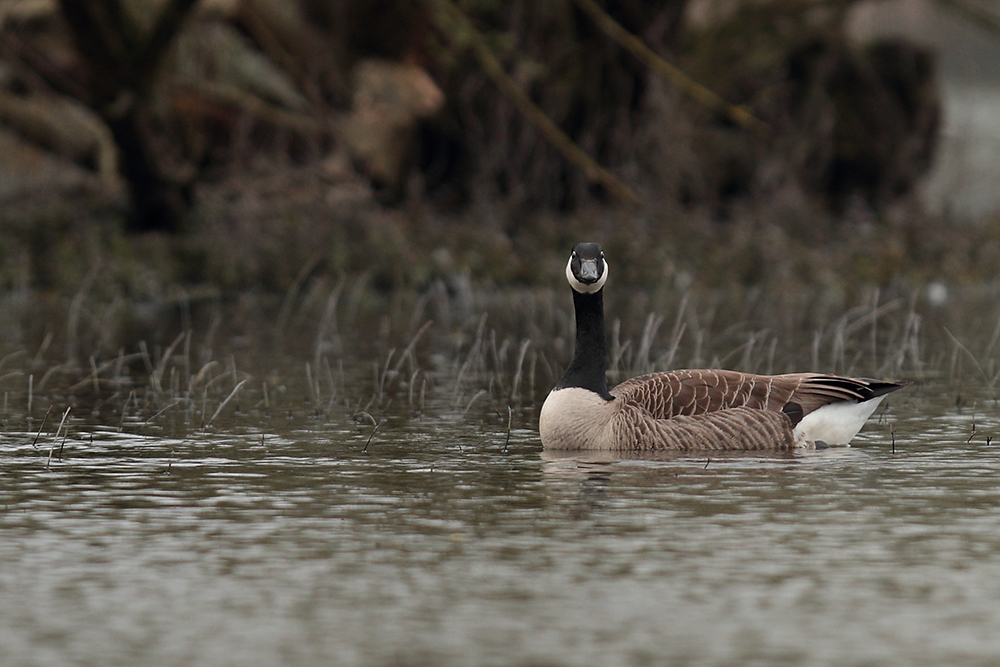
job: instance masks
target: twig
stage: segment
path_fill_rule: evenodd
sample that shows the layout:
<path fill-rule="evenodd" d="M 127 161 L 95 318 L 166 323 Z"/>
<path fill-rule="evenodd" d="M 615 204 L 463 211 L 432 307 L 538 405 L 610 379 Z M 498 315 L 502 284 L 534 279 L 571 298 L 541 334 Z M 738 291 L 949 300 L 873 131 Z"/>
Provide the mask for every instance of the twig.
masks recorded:
<path fill-rule="evenodd" d="M 500 90 L 517 108 L 567 160 L 581 169 L 590 181 L 599 183 L 620 200 L 632 203 L 640 203 L 638 196 L 626 185 L 615 176 L 601 166 L 581 149 L 539 108 L 507 73 L 490 49 L 485 38 L 473 25 L 466 15 L 449 0 L 435 0 L 438 11 L 431 13 L 441 32 L 457 47 L 470 46 L 481 68 Z"/>
<path fill-rule="evenodd" d="M 180 81 L 172 83 L 169 90 L 176 103 L 186 111 L 207 114 L 215 107 L 230 107 L 282 129 L 286 129 L 303 134 L 320 134 L 330 132 L 330 126 L 303 113 L 285 110 L 258 97 L 244 92 L 238 87 L 226 84 L 203 81 Z"/>
<path fill-rule="evenodd" d="M 715 93 L 695 81 L 678 68 L 667 62 L 650 49 L 644 42 L 620 25 L 593 0 L 574 0 L 575 4 L 606 34 L 660 76 L 677 86 L 686 94 L 709 108 L 722 112 L 732 121 L 747 129 L 763 134 L 769 126 L 755 117 L 745 107 L 731 105 Z"/>

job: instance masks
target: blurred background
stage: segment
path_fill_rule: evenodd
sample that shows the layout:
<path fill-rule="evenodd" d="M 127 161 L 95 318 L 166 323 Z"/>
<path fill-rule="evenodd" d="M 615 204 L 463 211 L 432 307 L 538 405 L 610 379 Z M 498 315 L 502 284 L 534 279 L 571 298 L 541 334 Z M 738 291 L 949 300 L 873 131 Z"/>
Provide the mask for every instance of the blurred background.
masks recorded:
<path fill-rule="evenodd" d="M 798 283 L 849 292 L 855 286 L 919 286 L 993 282 L 1000 260 L 1000 3 L 982 0 L 0 0 L 0 288 L 74 294 L 88 280 L 122 296 L 153 300 L 178 284 L 188 289 L 285 291 L 308 275 L 365 275 L 376 289 L 421 288 L 443 279 L 453 292 L 479 285 L 550 285 L 558 281 L 567 251 L 579 239 L 599 240 L 612 251 L 616 280 L 635 285 L 784 288 Z"/>

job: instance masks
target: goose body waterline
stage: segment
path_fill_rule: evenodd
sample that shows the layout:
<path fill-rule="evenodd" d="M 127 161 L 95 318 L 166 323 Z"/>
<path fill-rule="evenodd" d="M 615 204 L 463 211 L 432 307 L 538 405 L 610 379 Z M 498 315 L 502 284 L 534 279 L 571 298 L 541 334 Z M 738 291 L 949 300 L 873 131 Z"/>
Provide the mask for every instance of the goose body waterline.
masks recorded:
<path fill-rule="evenodd" d="M 543 403 L 539 418 L 539 432 L 544 448 L 563 450 L 782 450 L 849 443 L 887 394 L 907 385 L 903 383 L 811 373 L 797 373 L 767 376 L 713 369 L 658 372 L 633 378 L 609 390 L 606 381 L 606 340 L 602 291 L 608 277 L 608 267 L 598 243 L 583 243 L 576 245 L 565 270 L 572 288 L 577 328 L 573 358 L 562 377 Z"/>

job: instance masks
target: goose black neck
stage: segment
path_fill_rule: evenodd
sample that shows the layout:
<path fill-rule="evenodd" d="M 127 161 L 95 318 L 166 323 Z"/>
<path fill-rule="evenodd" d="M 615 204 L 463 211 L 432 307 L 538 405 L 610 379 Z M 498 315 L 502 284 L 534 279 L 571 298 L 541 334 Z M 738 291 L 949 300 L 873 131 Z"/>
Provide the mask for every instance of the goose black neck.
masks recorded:
<path fill-rule="evenodd" d="M 583 294 L 573 290 L 576 325 L 576 338 L 573 358 L 556 388 L 579 387 L 593 391 L 607 400 L 613 400 L 608 391 L 606 376 L 606 335 L 603 302 L 603 290 L 590 294 Z"/>

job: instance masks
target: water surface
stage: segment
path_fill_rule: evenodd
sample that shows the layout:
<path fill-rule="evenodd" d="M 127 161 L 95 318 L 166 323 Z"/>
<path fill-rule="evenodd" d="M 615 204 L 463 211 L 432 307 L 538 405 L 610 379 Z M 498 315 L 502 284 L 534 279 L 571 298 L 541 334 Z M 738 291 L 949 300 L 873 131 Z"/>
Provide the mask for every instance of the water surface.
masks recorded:
<path fill-rule="evenodd" d="M 992 401 L 967 397 L 960 411 L 948 389 L 931 382 L 892 397 L 852 446 L 796 456 L 686 456 L 604 461 L 547 456 L 541 450 L 530 411 L 517 414 L 508 440 L 506 418 L 400 413 L 376 430 L 348 418 L 306 419 L 254 413 L 174 437 L 168 428 L 77 424 L 65 443 L 7 425 L 0 446 L 0 663 L 27 665 L 514 665 L 981 664 L 1000 657 L 1000 442 L 1000 416 Z"/>

